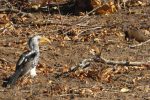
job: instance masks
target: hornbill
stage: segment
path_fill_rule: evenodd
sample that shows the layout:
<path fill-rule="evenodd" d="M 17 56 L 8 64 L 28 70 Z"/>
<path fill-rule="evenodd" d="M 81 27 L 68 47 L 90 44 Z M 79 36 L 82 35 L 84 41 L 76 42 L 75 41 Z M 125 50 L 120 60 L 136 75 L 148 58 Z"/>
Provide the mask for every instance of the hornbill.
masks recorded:
<path fill-rule="evenodd" d="M 5 79 L 3 83 L 3 87 L 11 86 L 14 85 L 19 78 L 29 73 L 30 73 L 31 77 L 37 76 L 36 75 L 36 67 L 38 63 L 40 54 L 39 49 L 39 43 L 48 42 L 50 42 L 50 40 L 44 37 L 42 37 L 37 35 L 32 37 L 31 37 L 28 42 L 29 48 L 30 50 L 26 52 L 25 52 L 22 54 L 17 62 L 15 71 L 12 75 Z"/>

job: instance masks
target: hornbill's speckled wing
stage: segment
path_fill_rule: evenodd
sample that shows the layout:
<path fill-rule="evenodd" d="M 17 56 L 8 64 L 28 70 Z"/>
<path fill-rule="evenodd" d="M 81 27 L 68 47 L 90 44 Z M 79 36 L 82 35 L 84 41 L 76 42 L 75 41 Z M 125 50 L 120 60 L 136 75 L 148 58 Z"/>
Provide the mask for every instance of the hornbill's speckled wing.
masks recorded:
<path fill-rule="evenodd" d="M 16 67 L 16 69 L 20 69 L 18 68 L 25 64 L 29 62 L 31 60 L 32 62 L 32 58 L 34 60 L 37 54 L 37 52 L 35 51 L 31 51 L 29 52 L 25 52 L 22 54 L 17 62 Z"/>
<path fill-rule="evenodd" d="M 14 85 L 16 83 L 17 79 L 26 74 L 34 67 L 35 67 L 35 64 L 34 64 L 37 53 L 36 51 L 32 51 L 30 52 L 26 52 L 21 55 L 17 63 L 15 73 L 8 78 L 7 78 L 3 84 L 4 87 L 7 87 L 7 85 Z"/>

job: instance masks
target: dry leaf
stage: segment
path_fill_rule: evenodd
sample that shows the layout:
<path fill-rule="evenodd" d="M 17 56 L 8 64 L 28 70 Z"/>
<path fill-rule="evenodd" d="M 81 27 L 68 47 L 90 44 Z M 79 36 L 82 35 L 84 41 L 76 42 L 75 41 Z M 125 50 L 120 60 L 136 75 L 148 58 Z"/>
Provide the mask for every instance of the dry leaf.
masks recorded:
<path fill-rule="evenodd" d="M 7 15 L 5 14 L 0 14 L 0 24 L 5 24 L 9 22 L 10 21 Z"/>
<path fill-rule="evenodd" d="M 100 39 L 98 38 L 94 38 L 94 42 L 96 43 L 100 43 Z"/>
<path fill-rule="evenodd" d="M 114 75 L 113 70 L 113 68 L 108 68 L 104 70 L 103 71 L 101 75 L 101 80 L 103 81 L 110 82 L 110 78 Z"/>
<path fill-rule="evenodd" d="M 117 66 L 114 72 L 114 74 L 117 74 L 127 72 L 129 70 L 128 67 L 121 67 Z"/>
<path fill-rule="evenodd" d="M 29 79 L 29 77 L 25 77 L 21 78 L 21 80 L 19 82 L 21 85 L 22 86 L 32 83 L 32 79 Z"/>
<path fill-rule="evenodd" d="M 48 84 L 52 84 L 53 82 L 54 81 L 50 80 L 49 79 Z"/>
<path fill-rule="evenodd" d="M 91 89 L 87 88 L 83 88 L 79 90 L 81 95 L 92 94 L 93 94 L 93 91 Z"/>
<path fill-rule="evenodd" d="M 68 41 L 72 40 L 67 36 L 66 37 L 65 35 L 64 40 Z"/>
<path fill-rule="evenodd" d="M 102 5 L 102 2 L 98 0 L 91 0 L 91 4 L 93 8 L 95 8 Z"/>
<path fill-rule="evenodd" d="M 101 54 L 102 48 L 98 48 L 97 46 L 93 46 L 91 47 L 92 49 L 91 48 L 90 52 L 92 55 L 100 56 Z"/>
<path fill-rule="evenodd" d="M 63 65 L 62 72 L 68 72 L 69 70 L 69 68 L 66 64 L 64 67 Z"/>
<path fill-rule="evenodd" d="M 98 4 L 97 0 L 92 0 L 92 3 L 93 9 L 99 6 L 102 6 L 94 12 L 96 12 L 96 14 L 108 14 L 112 13 L 117 12 L 117 9 L 113 2 L 105 3 L 107 4 L 101 5 L 100 1 Z"/>
<path fill-rule="evenodd" d="M 131 90 L 127 88 L 123 88 L 119 91 L 125 93 L 126 93 L 130 91 Z"/>

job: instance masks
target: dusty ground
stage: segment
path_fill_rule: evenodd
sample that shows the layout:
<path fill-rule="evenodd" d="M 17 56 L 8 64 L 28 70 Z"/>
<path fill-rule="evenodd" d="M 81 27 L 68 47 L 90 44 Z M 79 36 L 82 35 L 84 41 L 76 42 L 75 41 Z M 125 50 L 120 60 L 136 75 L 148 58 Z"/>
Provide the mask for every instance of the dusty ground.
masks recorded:
<path fill-rule="evenodd" d="M 70 35 L 67 37 L 61 34 L 58 34 L 57 30 L 70 27 L 67 23 L 71 25 L 82 18 L 82 16 L 67 16 L 53 15 L 49 16 L 50 19 L 55 20 L 61 21 L 66 25 L 56 24 L 52 24 L 45 26 L 17 27 L 13 30 L 7 30 L 0 35 L 0 83 L 2 84 L 4 78 L 8 76 L 14 72 L 15 64 L 21 53 L 28 49 L 25 43 L 31 35 L 36 34 L 35 32 L 38 32 L 52 40 L 52 43 L 41 46 L 41 57 L 39 65 L 37 68 L 38 72 L 37 76 L 31 84 L 29 77 L 25 81 L 25 77 L 19 80 L 15 86 L 11 88 L 6 88 L 0 87 L 0 99 L 5 100 L 46 100 L 72 99 L 95 100 L 95 99 L 102 100 L 150 100 L 150 72 L 149 67 L 141 66 L 116 66 L 115 70 L 113 67 L 115 66 L 103 64 L 99 62 L 92 62 L 88 68 L 84 69 L 80 69 L 75 72 L 70 73 L 70 75 L 66 77 L 55 78 L 56 73 L 59 73 L 66 70 L 70 67 L 77 64 L 84 59 L 92 57 L 92 54 L 90 53 L 91 49 L 98 48 L 102 48 L 103 45 L 106 45 L 102 52 L 102 56 L 107 59 L 112 60 L 127 61 L 150 61 L 150 44 L 148 43 L 142 46 L 134 48 L 129 48 L 129 45 L 139 44 L 136 41 L 128 42 L 124 39 L 124 35 L 122 29 L 122 25 L 131 25 L 150 31 L 150 6 L 140 7 L 131 7 L 131 10 L 141 12 L 137 13 L 129 14 L 127 10 L 121 10 L 114 14 L 108 15 L 92 15 L 87 17 L 77 28 L 73 27 L 74 31 L 74 35 Z M 77 34 L 86 29 L 90 29 L 90 30 L 83 33 L 77 37 Z M 102 28 L 93 30 L 90 28 L 103 26 Z M 38 17 L 42 17 L 40 13 L 33 14 Z M 121 91 L 121 89 L 125 89 L 125 91 Z"/>

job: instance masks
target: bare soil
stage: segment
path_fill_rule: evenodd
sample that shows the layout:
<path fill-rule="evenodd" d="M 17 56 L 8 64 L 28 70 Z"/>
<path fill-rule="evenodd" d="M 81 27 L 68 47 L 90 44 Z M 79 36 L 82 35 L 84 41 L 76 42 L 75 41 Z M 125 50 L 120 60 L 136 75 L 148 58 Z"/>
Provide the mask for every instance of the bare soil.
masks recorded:
<path fill-rule="evenodd" d="M 41 26 L 32 26 L 28 27 L 24 26 L 17 27 L 13 30 L 7 30 L 0 35 L 0 82 L 2 85 L 4 78 L 10 75 L 14 72 L 15 66 L 20 54 L 28 49 L 26 42 L 30 36 L 35 34 L 40 33 L 50 39 L 53 43 L 49 44 L 40 45 L 41 53 L 39 65 L 37 68 L 37 76 L 33 79 L 24 77 L 18 80 L 17 84 L 10 88 L 4 88 L 0 85 L 0 99 L 3 100 L 62 100 L 60 99 L 91 100 L 150 100 L 150 72 L 149 67 L 141 66 L 122 66 L 116 65 L 116 66 L 104 64 L 99 62 L 93 62 L 85 69 L 79 69 L 75 72 L 71 72 L 69 76 L 56 78 L 56 73 L 60 73 L 67 70 L 68 68 L 77 64 L 83 60 L 92 57 L 91 50 L 95 48 L 101 48 L 106 45 L 102 51 L 102 56 L 107 59 L 111 60 L 126 61 L 150 61 L 150 43 L 134 48 L 130 48 L 129 45 L 134 45 L 139 43 L 133 40 L 129 42 L 125 40 L 122 28 L 125 25 L 133 27 L 137 27 L 145 30 L 150 31 L 150 6 L 137 7 L 131 7 L 131 10 L 136 13 L 130 14 L 128 10 L 124 9 L 117 12 L 113 14 L 105 15 L 92 15 L 88 16 L 77 26 L 72 28 L 74 32 L 72 32 L 66 36 L 58 32 L 59 29 L 65 29 L 69 27 L 81 19 L 84 16 L 71 16 L 55 14 L 49 16 L 46 14 L 35 12 L 37 13 L 31 13 L 37 18 L 42 19 L 43 17 L 51 19 L 55 21 L 57 20 L 63 23 L 65 25 L 59 24 L 53 24 Z M 96 29 L 90 29 L 96 27 L 103 27 Z M 121 90 L 125 88 L 125 91 Z M 148 36 L 149 34 L 145 34 Z"/>

